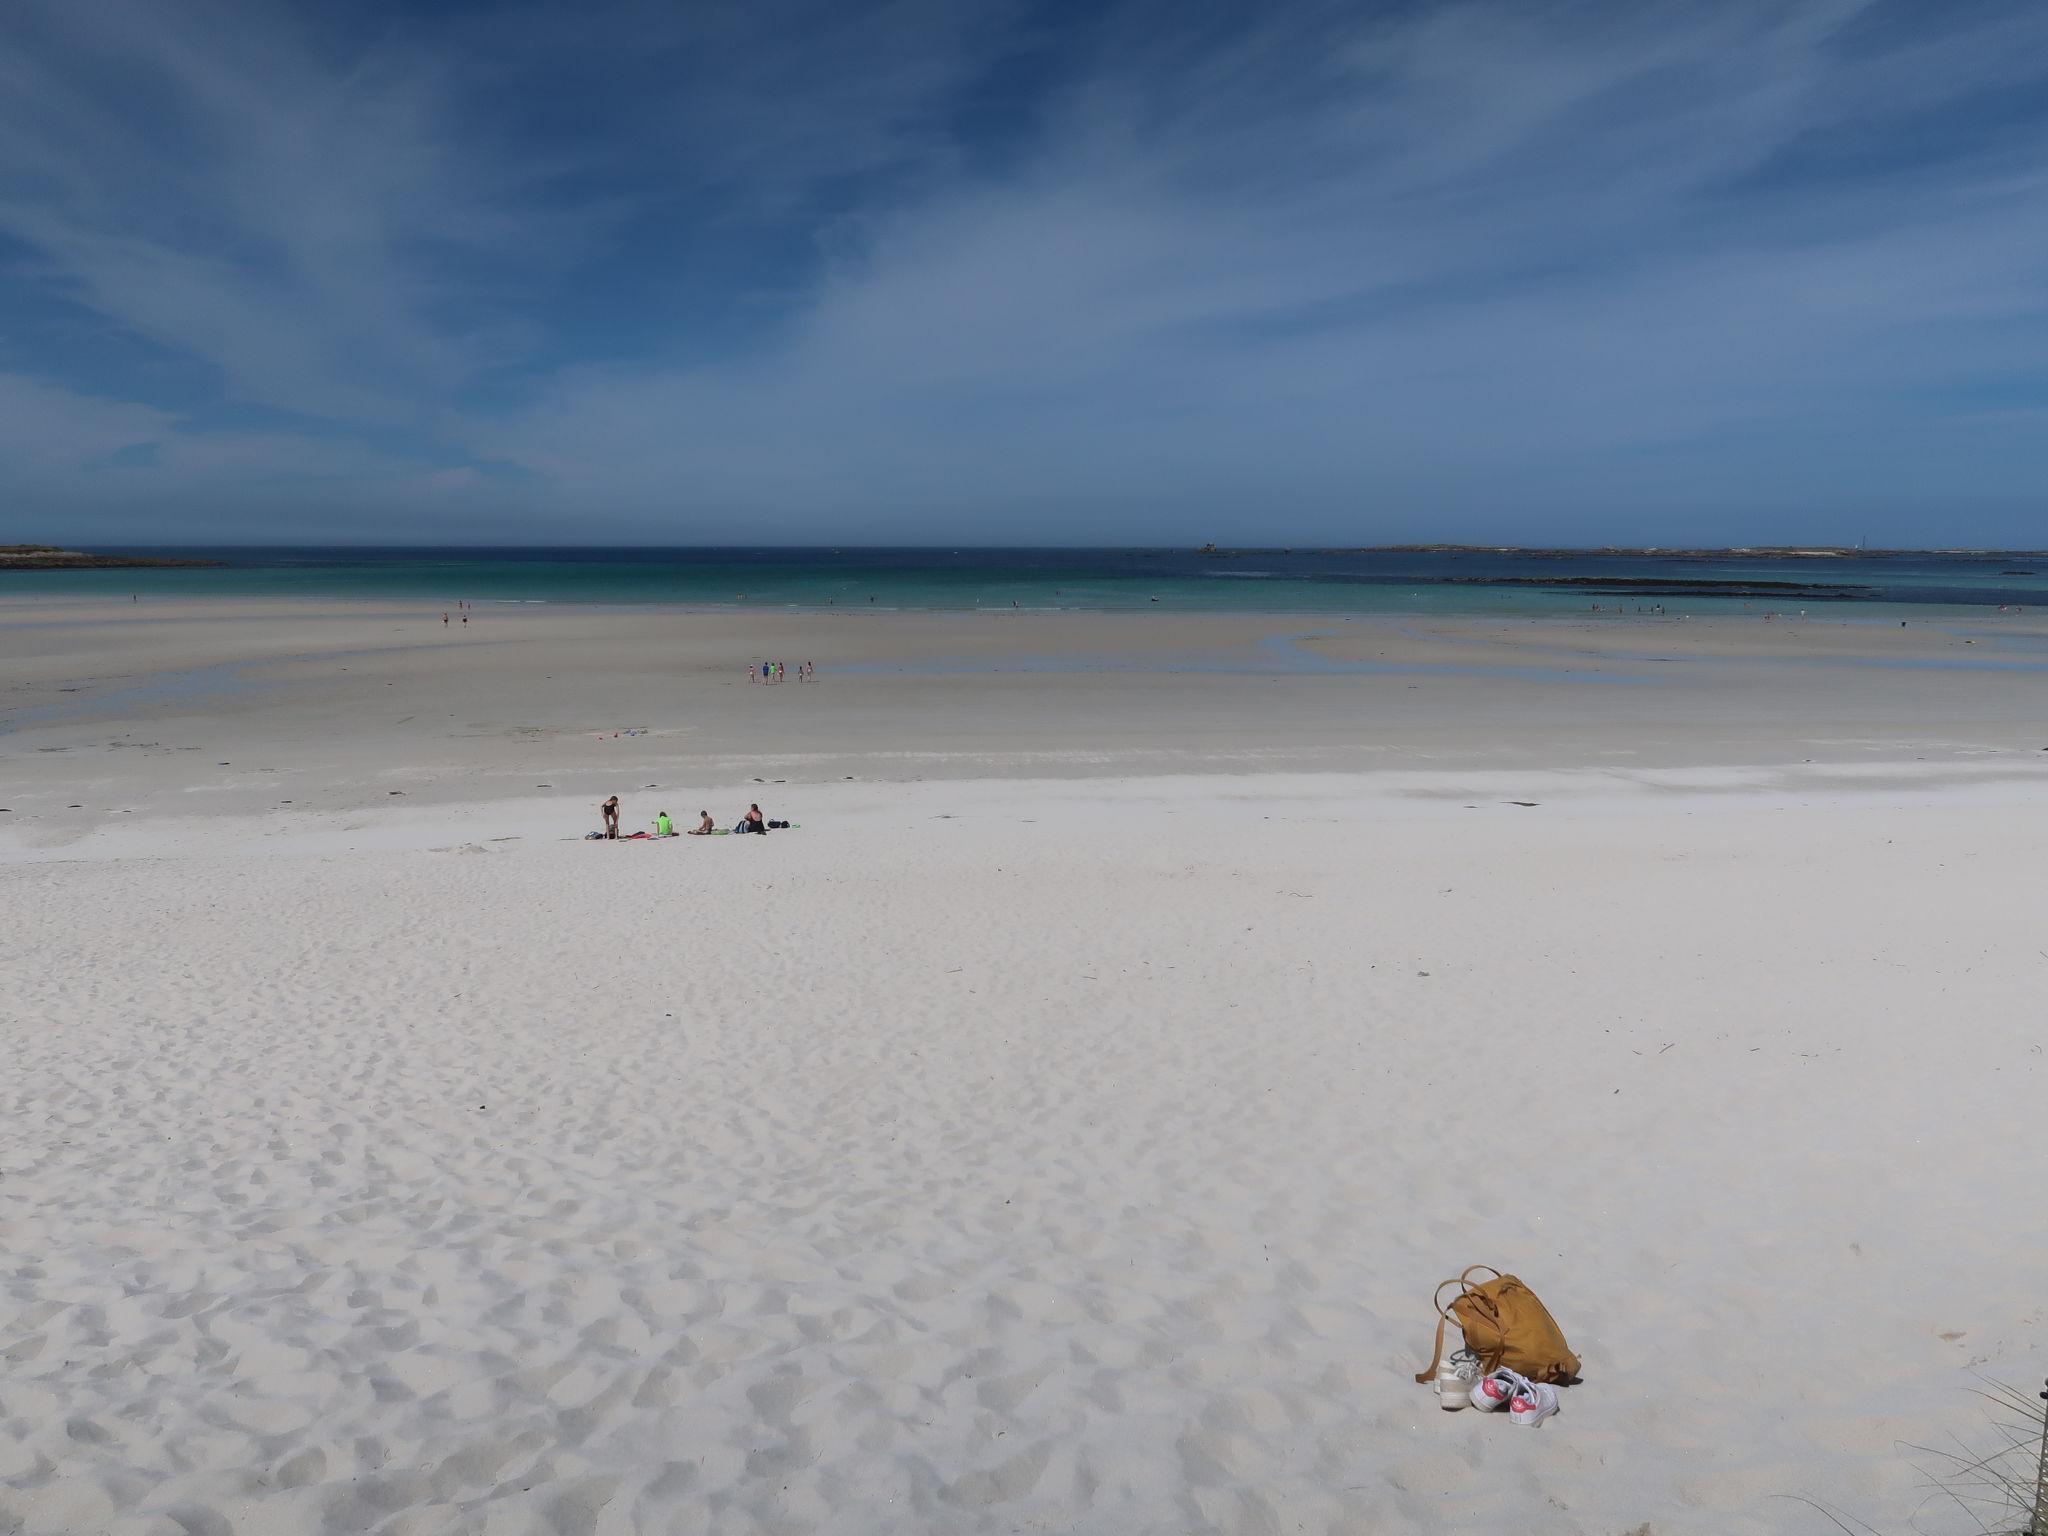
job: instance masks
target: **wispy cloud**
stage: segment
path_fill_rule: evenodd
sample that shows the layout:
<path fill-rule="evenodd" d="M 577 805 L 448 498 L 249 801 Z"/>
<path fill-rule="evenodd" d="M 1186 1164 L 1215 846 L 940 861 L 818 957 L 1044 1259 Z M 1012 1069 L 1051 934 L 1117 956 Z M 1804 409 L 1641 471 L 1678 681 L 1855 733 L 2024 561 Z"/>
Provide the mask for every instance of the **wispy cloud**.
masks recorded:
<path fill-rule="evenodd" d="M 171 415 L 147 406 L 92 397 L 27 378 L 0 374 L 0 472 L 8 472 L 17 484 L 86 470 L 125 450 L 157 447 L 176 431 Z"/>
<path fill-rule="evenodd" d="M 211 364 L 229 397 L 305 414 L 376 418 L 407 408 L 417 394 L 454 390 L 480 362 L 473 336 L 434 314 L 445 284 L 472 263 L 488 281 L 502 243 L 520 252 L 532 233 L 505 203 L 506 179 L 490 154 L 470 151 L 436 115 L 437 65 L 405 52 L 383 52 L 339 69 L 317 56 L 309 38 L 250 8 L 155 6 L 130 0 L 83 6 L 27 0 L 13 20 L 28 44 L 6 52 L 8 74 L 0 87 L 0 162 L 6 173 L 0 228 L 38 253 L 47 285 L 160 345 Z"/>
<path fill-rule="evenodd" d="M 442 23 L 395 16 L 336 29 L 268 12 L 29 2 L 1 22 L 0 207 L 19 278 L 211 373 L 212 394 L 139 406 L 166 447 L 148 476 L 171 498 L 242 473 L 194 442 L 271 434 L 324 485 L 310 537 L 334 536 L 337 507 L 501 520 L 499 532 L 692 538 L 1188 538 L 1191 518 L 1219 537 L 1813 537 L 1869 512 L 1949 537 L 1960 497 L 1995 540 L 2048 467 L 2031 419 L 2048 321 L 2048 13 L 2017 4 L 1935 11 L 1876 0 L 1790 0 L 1707 8 L 1477 4 L 1373 10 L 1304 4 L 1220 14 L 1134 3 L 1080 18 L 903 0 L 884 6 L 509 8 Z M 31 375 L 39 359 L 11 349 L 0 309 L 0 365 Z M 93 470 L 77 469 L 68 490 L 91 506 Z M 236 405 L 292 418 L 253 429 Z"/>

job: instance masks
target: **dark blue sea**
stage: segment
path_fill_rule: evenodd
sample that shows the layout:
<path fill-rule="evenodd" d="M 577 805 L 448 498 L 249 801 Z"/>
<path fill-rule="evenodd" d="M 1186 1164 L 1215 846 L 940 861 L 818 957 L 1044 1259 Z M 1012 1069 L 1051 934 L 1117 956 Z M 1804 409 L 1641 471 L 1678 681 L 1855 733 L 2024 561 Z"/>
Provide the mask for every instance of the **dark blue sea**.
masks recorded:
<path fill-rule="evenodd" d="M 215 569 L 0 572 L 0 594 L 288 597 L 453 602 L 958 610 L 991 609 L 1160 610 L 1191 612 L 1526 615 L 1662 607 L 1667 614 L 1779 610 L 1882 617 L 1904 608 L 2048 605 L 2048 556 L 1890 552 L 1842 556 L 1741 557 L 1573 552 L 1087 549 L 561 548 L 184 547 L 95 551 L 218 560 Z"/>

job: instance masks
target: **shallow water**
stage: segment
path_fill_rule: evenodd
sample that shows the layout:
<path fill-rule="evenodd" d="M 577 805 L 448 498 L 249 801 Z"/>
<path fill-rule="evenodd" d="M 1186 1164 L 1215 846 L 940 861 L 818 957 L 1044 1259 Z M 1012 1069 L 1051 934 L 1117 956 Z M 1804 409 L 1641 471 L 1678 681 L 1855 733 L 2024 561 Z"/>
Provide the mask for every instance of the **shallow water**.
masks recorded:
<path fill-rule="evenodd" d="M 2048 606 L 2048 564 L 2007 555 L 1883 554 L 1844 558 L 1769 558 L 1269 550 L 1203 555 L 1190 550 L 1090 549 L 947 549 L 182 548 L 136 552 L 221 560 L 219 569 L 0 572 L 0 596 L 40 593 L 80 595 L 307 597 L 477 603 L 546 603 L 945 610 L 1002 609 L 1157 610 L 1188 612 L 1473 614 L 1522 615 L 1646 610 L 1660 602 L 1668 615 L 1807 610 L 1879 618 L 1940 607 Z M 1683 583 L 1706 581 L 1792 582 L 1805 588 L 1743 598 L 1616 593 L 1522 583 L 1590 578 Z"/>

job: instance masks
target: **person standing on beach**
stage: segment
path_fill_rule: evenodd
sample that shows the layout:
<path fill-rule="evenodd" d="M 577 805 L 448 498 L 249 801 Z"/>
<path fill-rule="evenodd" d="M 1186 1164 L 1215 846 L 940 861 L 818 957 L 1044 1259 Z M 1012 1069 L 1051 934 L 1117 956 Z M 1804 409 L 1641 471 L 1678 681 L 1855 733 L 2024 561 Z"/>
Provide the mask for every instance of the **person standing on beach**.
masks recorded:
<path fill-rule="evenodd" d="M 606 839 L 617 839 L 619 835 L 620 804 L 618 796 L 613 795 L 601 804 L 600 809 Z"/>

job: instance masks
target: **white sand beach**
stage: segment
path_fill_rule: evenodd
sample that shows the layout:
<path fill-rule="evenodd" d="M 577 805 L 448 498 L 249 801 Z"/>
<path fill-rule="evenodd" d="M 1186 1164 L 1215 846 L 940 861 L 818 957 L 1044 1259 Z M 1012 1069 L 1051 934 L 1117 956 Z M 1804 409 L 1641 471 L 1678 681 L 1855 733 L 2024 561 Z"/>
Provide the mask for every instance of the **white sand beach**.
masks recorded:
<path fill-rule="evenodd" d="M 2048 1373 L 2041 1162 L 2041 870 L 2048 865 L 2048 635 L 2029 627 L 925 615 L 488 612 L 461 634 L 418 607 L 40 600 L 0 604 L 0 1533 L 130 1536 L 622 1536 L 661 1532 L 1826 1532 L 1821 1504 L 1885 1531 L 1974 1529 L 1927 1487 L 1914 1446 L 1994 1445 L 1973 1387 Z M 1423 1386 L 1436 1282 L 1483 1261 L 1521 1274 L 1554 1310 L 1585 1368 L 1542 1427 L 1439 1409 Z M 582 840 L 612 792 L 630 828 L 761 806 L 790 832 L 613 845 Z M 763 656 L 818 662 L 817 684 L 743 682 Z"/>

